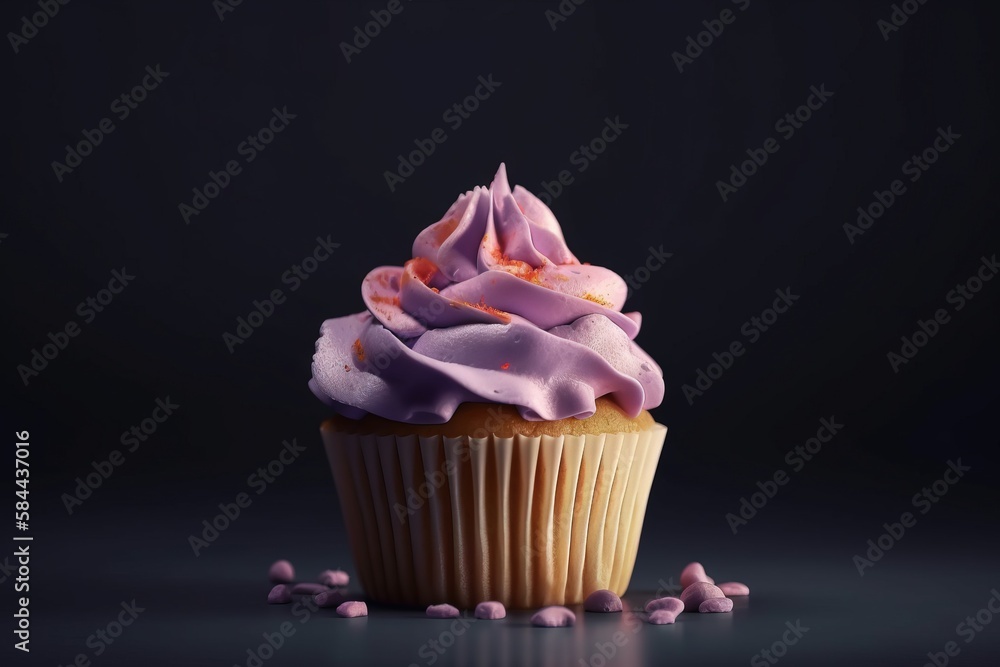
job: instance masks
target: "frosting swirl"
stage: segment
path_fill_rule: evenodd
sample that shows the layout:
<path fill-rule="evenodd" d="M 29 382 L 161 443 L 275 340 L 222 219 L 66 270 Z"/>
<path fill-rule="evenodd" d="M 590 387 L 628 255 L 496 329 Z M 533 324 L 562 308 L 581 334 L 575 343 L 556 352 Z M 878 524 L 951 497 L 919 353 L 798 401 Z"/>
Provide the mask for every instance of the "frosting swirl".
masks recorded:
<path fill-rule="evenodd" d="M 448 421 L 460 403 L 469 401 L 511 404 L 529 421 L 591 417 L 597 397 L 608 395 L 631 417 L 660 403 L 665 390 L 660 367 L 633 342 L 642 322 L 638 313 L 621 313 L 628 289 L 622 279 L 609 269 L 580 263 L 568 248 L 556 218 L 545 204 L 519 185 L 511 191 L 503 163 L 489 188 L 479 186 L 459 196 L 441 220 L 424 229 L 413 243 L 412 258 L 402 266 L 376 267 L 362 282 L 362 296 L 368 311 L 323 322 L 316 345 L 309 388 L 321 399 L 348 418 L 359 418 L 368 413 L 408 423 L 442 423 Z"/>

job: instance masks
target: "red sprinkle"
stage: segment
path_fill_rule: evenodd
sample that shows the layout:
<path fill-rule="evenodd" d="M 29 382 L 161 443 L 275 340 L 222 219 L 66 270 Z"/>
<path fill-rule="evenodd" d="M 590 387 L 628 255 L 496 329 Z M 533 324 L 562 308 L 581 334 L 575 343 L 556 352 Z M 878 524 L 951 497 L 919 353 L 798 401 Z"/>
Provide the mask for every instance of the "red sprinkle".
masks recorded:
<path fill-rule="evenodd" d="M 433 277 L 438 272 L 438 267 L 428 259 L 420 257 L 415 257 L 405 263 L 404 267 L 410 268 L 414 276 L 424 284 L 428 284 Z"/>
<path fill-rule="evenodd" d="M 501 364 L 500 367 L 503 370 L 508 370 L 510 366 L 510 364 L 509 362 L 505 362 Z"/>

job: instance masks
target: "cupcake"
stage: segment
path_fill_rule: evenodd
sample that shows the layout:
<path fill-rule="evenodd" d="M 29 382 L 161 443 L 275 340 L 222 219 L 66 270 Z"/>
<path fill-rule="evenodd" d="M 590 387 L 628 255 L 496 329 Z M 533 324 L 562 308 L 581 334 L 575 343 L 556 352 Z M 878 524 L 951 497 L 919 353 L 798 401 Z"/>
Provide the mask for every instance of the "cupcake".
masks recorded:
<path fill-rule="evenodd" d="M 560 227 L 550 209 L 520 185 L 511 190 L 502 163 L 491 185 L 461 194 L 441 219 L 418 234 L 408 262 L 373 269 L 361 284 L 366 311 L 324 321 L 316 345 L 309 388 L 335 413 L 321 427 L 361 585 L 374 602 L 420 606 L 445 602 L 468 608 L 484 600 L 496 600 L 513 609 L 578 603 L 597 588 L 624 594 L 633 568 L 649 492 L 666 431 L 647 411 L 661 402 L 665 388 L 659 366 L 633 342 L 642 324 L 638 313 L 621 313 L 628 287 L 614 271 L 579 261 L 567 247 Z"/>

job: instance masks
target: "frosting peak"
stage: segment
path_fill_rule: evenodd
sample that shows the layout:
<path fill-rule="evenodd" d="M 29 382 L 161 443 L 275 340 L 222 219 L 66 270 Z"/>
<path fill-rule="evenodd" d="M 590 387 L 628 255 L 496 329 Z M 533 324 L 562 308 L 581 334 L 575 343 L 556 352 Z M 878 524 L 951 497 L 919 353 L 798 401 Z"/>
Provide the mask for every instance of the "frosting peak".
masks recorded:
<path fill-rule="evenodd" d="M 630 417 L 661 402 L 664 390 L 661 370 L 633 341 L 642 323 L 638 313 L 620 313 L 628 290 L 622 278 L 606 268 L 581 263 L 568 248 L 556 218 L 545 204 L 521 186 L 510 189 L 503 163 L 489 188 L 479 186 L 459 196 L 442 218 L 419 233 L 412 246 L 413 258 L 398 266 L 382 266 L 371 271 L 362 283 L 362 297 L 369 312 L 324 321 L 313 360 L 311 390 L 346 417 L 359 418 L 369 412 L 393 420 L 415 423 L 445 423 L 460 403 L 470 401 L 506 403 L 516 406 L 524 419 L 545 420 L 592 416 L 598 396 L 610 395 Z"/>

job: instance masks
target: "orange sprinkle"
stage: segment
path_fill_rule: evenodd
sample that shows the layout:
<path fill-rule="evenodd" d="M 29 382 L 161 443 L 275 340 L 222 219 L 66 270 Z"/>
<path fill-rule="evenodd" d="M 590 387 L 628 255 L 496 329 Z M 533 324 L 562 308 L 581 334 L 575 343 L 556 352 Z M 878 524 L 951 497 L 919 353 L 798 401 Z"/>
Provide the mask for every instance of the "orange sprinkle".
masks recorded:
<path fill-rule="evenodd" d="M 606 307 L 611 307 L 614 305 L 612 303 L 601 297 L 588 292 L 581 295 L 581 298 L 585 299 Z"/>
<path fill-rule="evenodd" d="M 491 253 L 493 260 L 505 271 L 517 277 L 533 283 L 541 285 L 540 272 L 542 267 L 535 268 L 526 262 L 519 260 L 514 260 L 502 252 L 499 248 L 494 248 Z"/>
<path fill-rule="evenodd" d="M 433 235 L 435 241 L 439 246 L 452 234 L 459 224 L 459 220 L 456 218 L 450 218 L 436 224 L 434 228 Z"/>
<path fill-rule="evenodd" d="M 429 288 L 435 293 L 439 293 L 439 289 L 434 287 Z"/>
<path fill-rule="evenodd" d="M 510 366 L 510 364 L 509 362 L 505 362 L 501 364 L 500 367 L 503 370 L 508 370 Z"/>
<path fill-rule="evenodd" d="M 365 351 L 363 346 L 359 338 L 354 341 L 352 346 L 352 350 L 359 361 L 365 361 Z"/>
<path fill-rule="evenodd" d="M 485 297 L 481 297 L 480 303 L 466 302 L 460 302 L 472 307 L 496 316 L 506 322 L 510 322 L 510 315 L 506 312 L 495 308 L 486 304 L 485 301 Z"/>
<path fill-rule="evenodd" d="M 389 304 L 396 306 L 400 306 L 400 298 L 397 296 L 392 297 L 379 295 L 372 295 L 370 298 L 372 302 L 376 303 Z"/>
<path fill-rule="evenodd" d="M 438 267 L 428 259 L 420 257 L 416 257 L 404 263 L 404 268 L 409 267 L 416 278 L 426 285 L 438 271 Z"/>

